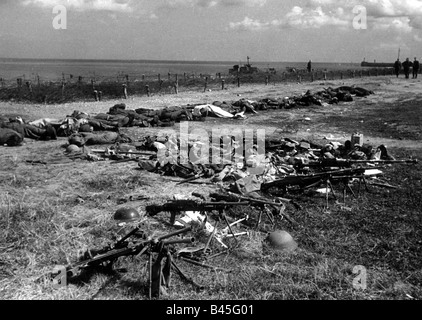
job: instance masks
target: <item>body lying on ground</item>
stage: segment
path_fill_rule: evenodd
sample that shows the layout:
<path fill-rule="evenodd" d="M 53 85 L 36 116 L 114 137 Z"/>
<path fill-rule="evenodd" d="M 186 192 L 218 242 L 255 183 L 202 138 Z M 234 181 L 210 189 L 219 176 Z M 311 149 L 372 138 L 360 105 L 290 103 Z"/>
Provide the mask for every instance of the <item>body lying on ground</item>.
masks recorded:
<path fill-rule="evenodd" d="M 0 128 L 0 146 L 5 146 L 3 145 L 12 146 L 17 146 L 21 145 L 24 139 L 22 135 L 15 131 L 11 129 L 5 128 Z"/>
<path fill-rule="evenodd" d="M 73 144 L 79 147 L 86 145 L 107 144 L 113 144 L 118 142 L 125 143 L 132 142 L 131 138 L 123 134 L 107 131 L 109 132 L 96 133 L 82 132 L 73 134 L 69 138 L 69 144 Z"/>
<path fill-rule="evenodd" d="M 57 136 L 56 131 L 52 125 L 48 125 L 44 128 L 40 128 L 36 126 L 28 124 L 21 122 L 15 121 L 9 122 L 4 122 L 0 123 L 0 127 L 14 130 L 25 138 L 28 138 L 38 140 L 52 140 L 50 139 L 56 140 Z"/>

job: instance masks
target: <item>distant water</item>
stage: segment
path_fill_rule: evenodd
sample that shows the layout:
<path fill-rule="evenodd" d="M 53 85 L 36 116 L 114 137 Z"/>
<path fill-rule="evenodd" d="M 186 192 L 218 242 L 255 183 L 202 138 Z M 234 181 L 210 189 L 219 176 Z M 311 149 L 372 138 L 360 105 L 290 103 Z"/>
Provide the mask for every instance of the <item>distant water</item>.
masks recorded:
<path fill-rule="evenodd" d="M 45 80 L 55 81 L 61 79 L 63 74 L 68 78 L 72 74 L 76 79 L 78 76 L 87 77 L 94 77 L 98 79 L 115 79 L 119 76 L 129 75 L 132 79 L 141 78 L 143 75 L 148 76 L 161 74 L 164 80 L 168 73 L 176 74 L 205 74 L 214 75 L 218 73 L 227 74 L 229 69 L 236 64 L 245 64 L 245 61 L 239 62 L 228 61 L 216 62 L 192 61 L 162 61 L 144 60 L 128 61 L 106 60 L 50 60 L 28 59 L 0 59 L 0 78 L 7 80 L 14 80 L 20 77 L 27 79 L 34 80 L 39 76 L 41 80 Z M 284 72 L 288 68 L 306 69 L 307 62 L 255 62 L 251 61 L 251 65 L 262 70 L 269 68 L 274 68 L 278 72 Z M 312 66 L 315 70 L 338 70 L 359 69 L 361 64 L 355 63 L 313 63 Z"/>

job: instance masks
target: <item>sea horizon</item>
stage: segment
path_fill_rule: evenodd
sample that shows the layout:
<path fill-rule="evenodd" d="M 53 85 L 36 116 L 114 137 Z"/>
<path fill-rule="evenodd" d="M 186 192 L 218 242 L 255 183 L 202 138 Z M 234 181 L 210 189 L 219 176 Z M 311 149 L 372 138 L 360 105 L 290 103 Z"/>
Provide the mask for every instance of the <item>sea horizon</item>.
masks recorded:
<path fill-rule="evenodd" d="M 244 60 L 182 60 L 152 59 L 98 59 L 82 58 L 78 59 L 70 58 L 22 58 L 0 57 L 0 61 L 51 61 L 68 61 L 77 62 L 81 61 L 90 62 L 124 62 L 131 63 L 135 62 L 150 63 L 166 63 L 201 64 L 213 64 L 218 63 L 225 64 L 230 63 L 234 64 L 243 63 L 247 63 L 246 59 Z M 249 64 L 263 64 L 270 63 L 268 64 L 281 63 L 283 64 L 288 63 L 294 64 L 301 63 L 306 63 L 309 61 L 255 61 L 251 60 Z M 312 60 L 311 59 L 312 63 L 325 64 L 360 64 L 362 61 L 358 62 L 334 61 L 330 62 L 322 61 L 316 61 Z"/>
<path fill-rule="evenodd" d="M 142 75 L 149 76 L 160 74 L 164 76 L 169 73 L 174 74 L 201 74 L 205 75 L 228 74 L 230 68 L 236 65 L 244 65 L 248 61 L 210 61 L 188 60 L 156 60 L 150 59 L 128 60 L 124 59 L 120 60 L 116 59 L 65 59 L 61 58 L 57 59 L 49 58 L 45 59 L 37 58 L 0 58 L 0 78 L 4 81 L 16 81 L 17 77 L 32 80 L 40 79 L 46 81 L 56 81 L 60 79 L 69 77 L 71 78 L 80 76 L 85 77 L 103 79 L 114 78 L 126 75 L 138 80 Z M 298 62 L 256 61 L 250 60 L 251 65 L 261 70 L 275 69 L 278 72 L 282 72 L 289 68 L 306 69 L 308 61 Z M 360 63 L 330 62 L 331 63 L 312 61 L 312 67 L 316 70 L 345 70 L 349 69 L 360 68 Z"/>

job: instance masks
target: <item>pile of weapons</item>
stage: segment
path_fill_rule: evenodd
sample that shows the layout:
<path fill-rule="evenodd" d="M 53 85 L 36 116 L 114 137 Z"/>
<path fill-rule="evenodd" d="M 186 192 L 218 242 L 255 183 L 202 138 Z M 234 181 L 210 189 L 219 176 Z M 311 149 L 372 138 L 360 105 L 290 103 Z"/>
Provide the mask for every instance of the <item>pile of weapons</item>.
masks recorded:
<path fill-rule="evenodd" d="M 90 249 L 83 253 L 78 262 L 66 266 L 64 271 L 48 273 L 48 278 L 57 284 L 65 277 L 66 284 L 79 279 L 84 275 L 88 275 L 100 271 L 108 274 L 119 271 L 113 267 L 118 258 L 131 256 L 135 257 L 148 256 L 149 280 L 149 298 L 160 298 L 161 293 L 166 293 L 171 281 L 171 272 L 175 271 L 181 278 L 192 285 L 197 290 L 202 290 L 206 287 L 198 284 L 179 267 L 176 261 L 183 261 L 198 266 L 211 269 L 215 271 L 230 272 L 230 270 L 210 265 L 206 262 L 216 257 L 230 252 L 231 248 L 222 241 L 226 238 L 233 238 L 237 241 L 236 237 L 247 234 L 247 232 L 234 233 L 234 226 L 247 220 L 247 216 L 234 222 L 230 223 L 224 211 L 235 206 L 248 205 L 252 204 L 262 206 L 260 202 L 246 199 L 240 202 L 210 202 L 195 200 L 178 200 L 170 201 L 162 205 L 151 205 L 146 207 L 146 212 L 152 217 L 161 212 L 171 212 L 171 222 L 180 221 L 185 225 L 182 229 L 157 237 L 148 236 L 142 229 L 143 223 L 141 222 L 128 233 L 115 242 L 100 249 Z M 198 213 L 198 224 L 190 223 L 185 223 L 180 219 L 176 219 L 175 215 L 194 211 Z M 188 236 L 169 239 L 189 233 L 206 235 L 207 239 L 201 244 L 195 236 Z M 224 249 L 216 252 L 211 249 L 211 243 L 213 239 L 217 240 Z M 218 213 L 214 217 L 216 222 L 214 227 L 207 221 L 213 211 Z M 217 226 L 220 222 L 226 225 L 223 229 Z M 177 246 L 184 244 L 191 246 L 181 248 Z"/>
<path fill-rule="evenodd" d="M 416 159 L 397 160 L 388 154 L 386 146 L 382 145 L 375 148 L 367 144 L 356 144 L 352 146 L 349 139 L 344 144 L 333 142 L 322 145 L 307 141 L 295 141 L 288 138 L 265 141 L 265 152 L 261 152 L 255 148 L 244 148 L 242 154 L 238 154 L 238 146 L 253 145 L 246 141 L 236 141 L 235 137 L 220 137 L 221 147 L 229 142 L 229 147 L 219 148 L 210 142 L 209 152 L 203 152 L 204 145 L 195 141 L 184 141 L 176 137 L 146 137 L 145 142 L 132 147 L 122 145 L 102 150 L 90 150 L 119 163 L 129 161 L 135 161 L 141 169 L 167 176 L 176 176 L 184 179 L 177 184 L 190 183 L 206 182 L 223 184 L 233 192 L 245 195 L 251 192 L 258 192 L 270 194 L 276 188 L 278 193 L 288 194 L 293 192 L 311 189 L 322 185 L 326 186 L 327 196 L 330 190 L 336 197 L 332 186 L 334 182 L 344 182 L 343 194 L 348 190 L 354 195 L 349 183 L 353 181 L 364 183 L 367 190 L 366 178 L 379 176 L 382 172 L 378 170 L 390 164 L 401 164 L 417 163 Z M 180 150 L 181 142 L 188 146 L 187 152 L 189 159 L 183 159 Z M 217 165 L 213 158 L 215 154 L 222 155 Z M 384 187 L 392 187 L 385 183 Z M 375 182 L 380 187 L 381 183 Z"/>
<path fill-rule="evenodd" d="M 236 142 L 234 138 L 222 140 L 231 142 L 229 148 L 219 149 L 214 146 L 210 147 L 209 152 L 192 152 L 193 148 L 198 148 L 195 142 L 189 141 L 188 145 L 189 161 L 181 158 L 178 152 L 181 140 L 167 137 L 163 141 L 155 143 L 161 145 L 156 157 L 151 157 L 147 159 L 138 159 L 138 165 L 143 169 L 163 175 L 174 176 L 185 178 L 178 183 L 195 183 L 199 179 L 207 179 L 213 183 L 228 184 L 231 191 L 245 195 L 252 191 L 268 192 L 275 188 L 280 192 L 287 194 L 298 190 L 302 191 L 325 184 L 332 190 L 332 182 L 345 182 L 344 189 L 353 192 L 348 183 L 355 180 L 366 184 L 366 178 L 378 176 L 383 173 L 379 169 L 391 164 L 404 164 L 417 163 L 416 159 L 397 160 L 387 153 L 387 148 L 383 145 L 376 147 L 366 144 L 356 144 L 352 146 L 349 139 L 344 144 L 333 142 L 322 145 L 303 140 L 299 142 L 288 138 L 265 141 L 265 152 L 261 153 L 255 148 L 245 148 L 241 155 L 237 154 L 236 144 L 250 145 L 245 141 Z M 220 156 L 220 150 L 229 154 L 224 154 L 219 164 L 214 164 L 212 156 L 217 152 Z M 204 154 L 205 160 L 200 157 L 192 159 L 196 154 Z"/>
<path fill-rule="evenodd" d="M 199 199 L 176 198 L 160 205 L 148 205 L 145 211 L 152 217 L 161 212 L 171 213 L 170 223 L 183 229 L 158 237 L 148 237 L 138 226 L 114 244 L 98 250 L 88 250 L 80 261 L 66 268 L 66 274 L 69 280 L 75 277 L 81 272 L 96 269 L 112 270 L 113 264 L 119 257 L 149 255 L 149 297 L 158 297 L 170 283 L 171 270 L 175 271 L 198 290 L 204 288 L 184 273 L 176 263 L 178 259 L 207 268 L 227 270 L 209 265 L 206 261 L 231 250 L 225 239 L 231 238 L 237 243 L 237 238 L 249 232 L 235 232 L 234 226 L 241 222 L 250 224 L 246 215 L 234 222 L 230 222 L 225 212 L 237 206 L 246 206 L 256 208 L 259 213 L 256 225 L 258 229 L 263 213 L 274 226 L 277 216 L 295 225 L 295 222 L 285 211 L 285 203 L 290 202 L 296 206 L 296 202 L 284 196 L 294 193 L 325 186 L 327 206 L 330 191 L 335 197 L 333 184 L 343 183 L 343 202 L 348 191 L 355 195 L 349 183 L 357 181 L 367 186 L 367 178 L 381 174 L 380 169 L 391 164 L 416 164 L 416 159 L 398 160 L 388 154 L 386 147 L 382 145 L 376 148 L 365 144 L 352 146 L 350 140 L 343 144 L 331 142 L 323 146 L 307 141 L 298 142 L 287 138 L 265 141 L 266 154 L 261 154 L 244 152 L 240 158 L 235 154 L 236 148 L 232 147 L 228 162 L 217 165 L 196 164 L 191 162 L 181 164 L 180 157 L 175 157 L 176 161 L 164 161 L 158 156 L 163 149 L 168 157 L 180 144 L 180 139 L 173 139 L 171 144 L 168 137 L 161 143 L 154 141 L 156 150 L 130 151 L 122 151 L 121 154 L 131 154 L 136 156 L 128 159 L 137 161 L 139 166 L 152 172 L 184 177 L 179 183 L 194 183 L 198 179 L 208 178 L 211 182 L 219 184 L 220 192 L 210 194 L 211 201 L 202 195 L 192 194 Z M 207 239 L 200 245 L 191 246 L 196 241 L 194 236 L 172 240 L 167 239 L 192 231 L 197 232 L 206 230 Z M 214 238 L 224 250 L 215 253 L 211 248 L 211 243 Z M 391 188 L 395 187 L 385 183 L 373 184 Z M 181 244 L 190 244 L 189 248 L 177 248 Z M 220 229 L 217 223 L 222 223 L 226 226 Z M 211 217 L 211 212 L 216 212 L 218 216 Z M 189 148 L 195 147 L 195 143 L 189 143 Z M 111 154 L 119 155 L 119 152 L 112 152 L 105 150 Z M 117 158 L 117 162 L 126 160 Z M 217 221 L 211 225 L 212 220 Z"/>

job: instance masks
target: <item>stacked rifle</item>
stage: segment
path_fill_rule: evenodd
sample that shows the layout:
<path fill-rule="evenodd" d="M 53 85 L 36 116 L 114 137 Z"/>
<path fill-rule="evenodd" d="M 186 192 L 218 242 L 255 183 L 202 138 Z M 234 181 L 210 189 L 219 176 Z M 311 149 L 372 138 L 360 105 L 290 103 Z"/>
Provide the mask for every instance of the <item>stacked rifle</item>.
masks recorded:
<path fill-rule="evenodd" d="M 176 263 L 174 258 L 179 258 L 187 262 L 204 267 L 215 269 L 220 269 L 218 268 L 183 257 L 183 250 L 179 250 L 182 254 L 177 254 L 174 245 L 181 244 L 192 244 L 196 241 L 194 237 L 190 237 L 174 239 L 169 238 L 181 235 L 193 230 L 191 226 L 176 231 L 165 235 L 154 238 L 148 238 L 138 225 L 119 240 L 103 248 L 87 250 L 83 254 L 78 262 L 69 265 L 55 272 L 49 273 L 48 276 L 55 284 L 67 285 L 68 280 L 75 280 L 83 274 L 93 271 L 113 272 L 113 264 L 121 257 L 149 255 L 149 299 L 155 297 L 160 298 L 160 294 L 166 290 L 169 286 L 171 278 L 171 270 L 176 271 L 182 279 L 193 285 L 195 289 L 199 290 L 204 288 L 186 275 Z"/>

